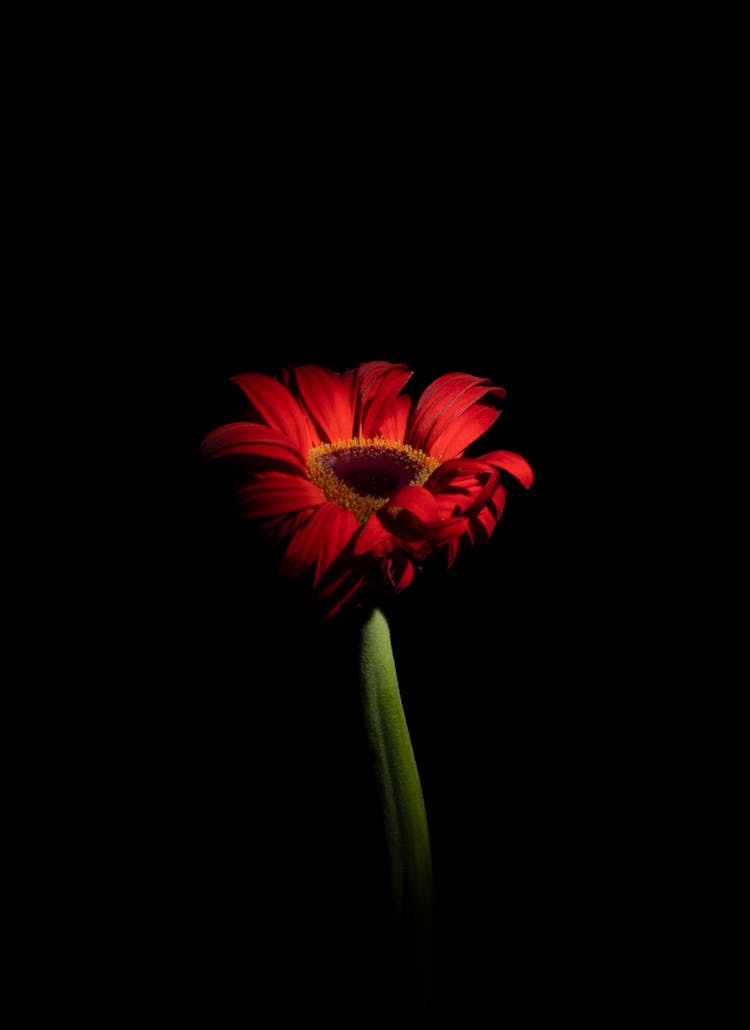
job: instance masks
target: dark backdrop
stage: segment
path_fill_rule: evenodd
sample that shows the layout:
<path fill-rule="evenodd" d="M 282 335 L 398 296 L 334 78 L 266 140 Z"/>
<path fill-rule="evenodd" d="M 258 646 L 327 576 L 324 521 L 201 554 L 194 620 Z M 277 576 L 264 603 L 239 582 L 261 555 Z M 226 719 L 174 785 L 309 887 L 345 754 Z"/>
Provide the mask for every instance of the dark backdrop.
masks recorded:
<path fill-rule="evenodd" d="M 593 32 L 565 13 L 555 21 L 535 14 L 527 29 L 431 24 L 409 34 L 373 26 L 306 25 L 286 14 L 276 33 L 180 19 L 121 22 L 80 60 L 62 45 L 60 89 L 41 89 L 41 106 L 56 128 L 28 119 L 43 147 L 26 246 L 50 275 L 28 310 L 50 316 L 51 328 L 25 327 L 38 376 L 13 379 L 45 435 L 29 473 L 44 488 L 43 537 L 55 541 L 55 567 L 25 572 L 34 602 L 14 601 L 33 626 L 26 677 L 43 667 L 42 687 L 22 690 L 34 713 L 22 764 L 42 787 L 26 818 L 43 832 L 33 893 L 66 917 L 25 924 L 50 952 L 76 1004 L 102 1005 L 98 1025 L 123 1015 L 224 1024 L 365 1026 L 368 1012 L 395 1026 L 384 982 L 386 884 L 381 832 L 356 692 L 351 618 L 326 627 L 276 576 L 275 556 L 225 517 L 196 453 L 203 434 L 226 417 L 228 375 L 310 361 L 342 368 L 375 358 L 410 364 L 417 390 L 449 370 L 488 376 L 509 390 L 500 421 L 476 446 L 515 449 L 531 462 L 537 479 L 529 492 L 510 481 L 507 509 L 491 542 L 443 574 L 434 566 L 387 609 L 406 711 L 423 782 L 434 852 L 437 930 L 435 1012 L 446 1026 L 574 1022 L 606 1027 L 623 1014 L 636 1024 L 660 980 L 662 1008 L 693 995 L 683 967 L 669 980 L 665 959 L 696 942 L 692 856 L 703 830 L 692 814 L 700 801 L 712 809 L 728 783 L 711 792 L 705 715 L 720 665 L 696 677 L 696 649 L 725 650 L 694 620 L 702 590 L 693 549 L 718 479 L 683 434 L 693 421 L 704 430 L 708 331 L 693 315 L 716 306 L 692 277 L 715 247 L 701 247 L 701 221 L 717 222 L 695 153 L 722 168 L 699 131 L 721 106 L 706 101 L 695 48 L 637 21 Z M 52 389 L 62 417 L 50 416 L 37 382 Z M 663 478 L 681 505 L 659 506 Z M 49 451 L 60 460 L 60 479 L 46 479 Z M 689 54 L 690 75 L 664 61 Z M 717 938 L 712 930 L 692 950 L 702 956 Z M 688 454 L 691 470 L 675 474 L 676 457 Z"/>
<path fill-rule="evenodd" d="M 505 513 L 491 541 L 444 573 L 436 566 L 387 607 L 403 698 L 424 789 L 433 847 L 436 903 L 435 1013 L 457 1026 L 481 1025 L 493 1012 L 547 1013 L 551 1005 L 579 1011 L 594 975 L 601 986 L 612 973 L 602 942 L 622 913 L 623 887 L 611 888 L 622 771 L 610 763 L 621 697 L 601 693 L 600 657 L 608 642 L 598 592 L 616 549 L 595 560 L 602 534 L 596 466 L 603 449 L 591 398 L 606 392 L 601 333 L 616 350 L 626 335 L 627 311 L 613 295 L 612 273 L 600 246 L 597 185 L 577 179 L 560 122 L 504 122 L 517 145 L 498 151 L 482 129 L 480 111 L 451 119 L 462 148 L 446 161 L 441 124 L 424 128 L 431 141 L 404 130 L 381 163 L 355 126 L 347 148 L 321 125 L 307 135 L 281 123 L 248 129 L 242 140 L 215 110 L 198 122 L 154 128 L 149 169 L 120 214 L 135 245 L 117 318 L 120 427 L 131 453 L 126 472 L 112 476 L 126 525 L 116 541 L 125 602 L 116 626 L 115 666 L 123 681 L 110 708 L 118 742 L 116 818 L 122 914 L 134 938 L 134 989 L 155 984 L 163 1002 L 208 1015 L 239 1005 L 353 1027 L 389 1010 L 386 871 L 381 828 L 357 694 L 352 616 L 323 625 L 300 595 L 277 580 L 275 555 L 227 517 L 196 452 L 204 434 L 225 419 L 231 405 L 227 376 L 313 362 L 340 370 L 374 358 L 409 364 L 415 395 L 439 374 L 458 370 L 488 377 L 508 390 L 499 422 L 469 452 L 500 448 L 517 451 L 531 463 L 537 479 L 529 492 L 511 480 Z"/>

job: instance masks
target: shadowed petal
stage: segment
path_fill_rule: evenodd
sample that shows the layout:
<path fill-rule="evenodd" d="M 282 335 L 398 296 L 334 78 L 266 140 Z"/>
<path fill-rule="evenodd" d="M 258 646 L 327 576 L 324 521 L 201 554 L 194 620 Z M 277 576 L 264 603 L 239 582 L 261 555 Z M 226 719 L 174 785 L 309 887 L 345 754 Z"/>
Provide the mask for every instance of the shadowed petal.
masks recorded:
<path fill-rule="evenodd" d="M 259 420 L 283 432 L 296 443 L 301 454 L 306 455 L 319 440 L 313 435 L 312 427 L 293 396 L 283 384 L 268 376 L 260 373 L 248 373 L 235 376 L 230 379 L 239 386 L 245 394 Z"/>
<path fill-rule="evenodd" d="M 268 473 L 254 477 L 252 481 L 238 488 L 236 492 L 237 502 L 244 516 L 260 518 L 288 513 L 311 507 L 317 507 L 325 503 L 325 496 L 319 488 L 301 476 L 288 475 L 281 473 Z"/>
<path fill-rule="evenodd" d="M 243 422 L 236 422 L 223 425 L 209 433 L 201 443 L 200 453 L 207 461 L 234 455 L 242 455 L 251 460 L 255 459 L 259 471 L 273 465 L 306 474 L 306 465 L 296 446 L 284 432 L 265 425 Z"/>
<path fill-rule="evenodd" d="M 311 516 L 313 508 L 305 508 L 298 511 L 265 518 L 262 523 L 262 529 L 264 534 L 280 544 L 285 544 Z M 239 515 L 243 514 L 240 509 Z"/>
<path fill-rule="evenodd" d="M 354 555 L 361 555 L 369 552 L 374 555 L 379 555 L 385 553 L 393 547 L 392 536 L 383 524 L 378 514 L 374 513 L 367 521 L 356 538 L 354 546 Z"/>
<path fill-rule="evenodd" d="M 355 557 L 353 543 L 360 534 L 356 534 L 323 574 L 317 587 L 317 596 L 325 604 L 328 619 L 354 596 L 366 580 L 370 567 L 370 558 Z"/>
<path fill-rule="evenodd" d="M 407 588 L 413 581 L 415 573 L 414 564 L 408 556 L 402 553 L 397 553 L 383 559 L 381 565 L 385 580 L 397 594 Z"/>
<path fill-rule="evenodd" d="M 504 509 L 507 496 L 507 490 L 503 485 L 499 485 L 487 507 L 493 512 L 496 524 L 500 519 Z"/>
<path fill-rule="evenodd" d="M 507 493 L 505 487 L 500 484 L 496 489 L 487 505 L 477 512 L 470 522 L 469 533 L 472 544 L 488 542 L 500 520 L 503 510 Z"/>
<path fill-rule="evenodd" d="M 327 570 L 348 544 L 361 525 L 350 512 L 329 501 L 317 508 L 309 520 L 295 535 L 291 540 L 282 562 L 280 571 L 285 577 L 296 578 L 314 565 L 314 589 Z"/>
<path fill-rule="evenodd" d="M 351 600 L 363 584 L 366 578 L 366 566 L 363 562 L 361 567 L 353 568 L 352 566 L 328 584 L 322 585 L 318 592 L 318 596 L 327 606 L 326 618 L 331 618 L 339 612 L 343 606 Z"/>
<path fill-rule="evenodd" d="M 446 547 L 446 551 L 447 567 L 450 568 L 454 563 L 460 550 L 461 544 L 461 538 L 457 536 L 447 542 Z"/>

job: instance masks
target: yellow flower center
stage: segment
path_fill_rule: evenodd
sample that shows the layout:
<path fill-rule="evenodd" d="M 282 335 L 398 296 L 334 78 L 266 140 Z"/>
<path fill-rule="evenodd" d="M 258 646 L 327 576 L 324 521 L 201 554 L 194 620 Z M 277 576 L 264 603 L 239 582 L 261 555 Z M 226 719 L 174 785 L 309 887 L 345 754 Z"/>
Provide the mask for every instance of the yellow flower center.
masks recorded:
<path fill-rule="evenodd" d="M 364 524 L 372 513 L 387 505 L 392 495 L 403 486 L 422 486 L 440 464 L 438 460 L 407 444 L 381 437 L 369 439 L 356 438 L 318 445 L 308 453 L 307 466 L 310 478 L 323 492 L 327 499 L 352 512 Z"/>

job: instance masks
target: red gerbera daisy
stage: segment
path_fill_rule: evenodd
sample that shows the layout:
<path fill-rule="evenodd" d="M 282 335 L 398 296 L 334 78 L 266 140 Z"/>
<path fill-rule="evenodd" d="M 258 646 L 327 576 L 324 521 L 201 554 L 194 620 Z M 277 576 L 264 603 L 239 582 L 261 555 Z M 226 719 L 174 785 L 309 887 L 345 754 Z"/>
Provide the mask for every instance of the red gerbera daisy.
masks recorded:
<path fill-rule="evenodd" d="M 249 401 L 251 420 L 226 424 L 210 432 L 201 443 L 202 456 L 235 464 L 234 488 L 240 516 L 257 520 L 262 531 L 279 542 L 284 552 L 280 572 L 288 578 L 310 573 L 314 592 L 332 616 L 364 587 L 399 592 L 406 588 L 428 555 L 442 550 L 451 566 L 462 543 L 487 542 L 501 516 L 507 493 L 499 475 L 508 471 L 527 488 L 534 478 L 529 464 L 515 452 L 497 450 L 467 458 L 464 450 L 493 424 L 501 412 L 491 401 L 506 396 L 505 390 L 486 379 L 463 373 L 442 375 L 427 388 L 415 404 L 401 391 L 412 374 L 405 365 L 373 360 L 341 374 L 315 364 L 284 370 L 279 380 L 256 372 L 232 377 Z"/>

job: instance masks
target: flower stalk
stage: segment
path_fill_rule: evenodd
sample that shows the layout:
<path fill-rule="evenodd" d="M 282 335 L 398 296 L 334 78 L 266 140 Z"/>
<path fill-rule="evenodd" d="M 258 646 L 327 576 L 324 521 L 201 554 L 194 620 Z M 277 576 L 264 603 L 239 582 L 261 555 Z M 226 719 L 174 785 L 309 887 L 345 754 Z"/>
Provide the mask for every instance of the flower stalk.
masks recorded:
<path fill-rule="evenodd" d="M 414 1026 L 425 1026 L 430 995 L 433 945 L 433 880 L 428 825 L 419 775 L 399 689 L 388 623 L 381 610 L 375 606 L 366 616 L 360 632 L 359 671 L 362 702 L 381 806 L 389 866 L 394 942 L 406 979 L 405 990 Z"/>

